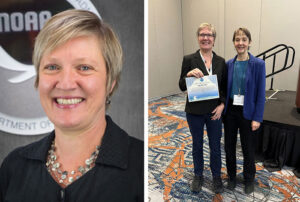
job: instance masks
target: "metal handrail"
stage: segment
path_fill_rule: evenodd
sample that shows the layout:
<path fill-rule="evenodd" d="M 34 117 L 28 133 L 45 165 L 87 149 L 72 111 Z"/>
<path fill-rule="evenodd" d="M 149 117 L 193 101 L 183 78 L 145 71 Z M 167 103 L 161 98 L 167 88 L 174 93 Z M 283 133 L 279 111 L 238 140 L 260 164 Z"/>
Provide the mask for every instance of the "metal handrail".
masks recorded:
<path fill-rule="evenodd" d="M 293 47 L 289 46 L 288 48 L 292 50 L 293 52 L 291 63 L 290 65 L 286 67 L 286 69 L 290 68 L 293 64 L 294 63 L 295 55 L 295 49 Z"/>
<path fill-rule="evenodd" d="M 273 87 L 274 75 L 286 70 L 290 68 L 294 63 L 295 54 L 295 50 L 293 47 L 285 45 L 286 44 L 279 44 L 257 55 L 256 57 L 261 57 L 262 55 L 262 58 L 264 61 L 269 58 L 272 57 L 273 57 L 272 71 L 273 72 L 267 75 L 266 74 L 266 78 L 271 77 L 271 85 L 269 90 L 273 90 Z M 276 71 L 275 72 L 276 57 L 278 53 L 283 52 L 281 51 L 286 51 L 285 59 L 284 62 L 283 67 Z M 292 59 L 290 65 L 288 65 L 288 62 L 290 50 L 292 50 Z M 278 49 L 278 48 L 280 49 L 275 52 L 272 52 L 273 50 Z M 271 51 L 272 53 L 268 55 Z"/>

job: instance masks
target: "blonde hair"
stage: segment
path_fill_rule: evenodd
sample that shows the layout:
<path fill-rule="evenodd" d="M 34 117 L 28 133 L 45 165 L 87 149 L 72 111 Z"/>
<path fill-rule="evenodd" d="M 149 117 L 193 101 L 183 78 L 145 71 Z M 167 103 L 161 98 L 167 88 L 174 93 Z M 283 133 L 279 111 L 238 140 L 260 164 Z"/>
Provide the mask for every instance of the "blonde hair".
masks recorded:
<path fill-rule="evenodd" d="M 214 38 L 216 38 L 216 30 L 214 26 L 212 24 L 208 23 L 201 23 L 197 30 L 196 35 L 199 36 L 201 30 L 205 29 L 203 28 L 208 28 L 212 33 Z"/>
<path fill-rule="evenodd" d="M 100 43 L 99 45 L 101 49 L 106 65 L 106 75 L 107 79 L 106 84 L 106 92 L 108 93 L 108 97 L 112 95 L 119 83 L 121 70 L 122 70 L 122 59 L 123 55 L 120 43 L 116 35 L 109 25 L 105 23 L 95 14 L 89 11 L 72 9 L 64 11 L 55 15 L 47 21 L 43 28 L 38 35 L 35 41 L 33 56 L 33 63 L 36 69 L 37 74 L 35 83 L 35 87 L 38 87 L 39 81 L 39 68 L 41 60 L 44 54 L 52 51 L 59 46 L 64 44 L 69 40 L 76 37 L 94 35 L 99 39 Z M 111 90 L 114 80 L 115 82 L 115 87 Z"/>

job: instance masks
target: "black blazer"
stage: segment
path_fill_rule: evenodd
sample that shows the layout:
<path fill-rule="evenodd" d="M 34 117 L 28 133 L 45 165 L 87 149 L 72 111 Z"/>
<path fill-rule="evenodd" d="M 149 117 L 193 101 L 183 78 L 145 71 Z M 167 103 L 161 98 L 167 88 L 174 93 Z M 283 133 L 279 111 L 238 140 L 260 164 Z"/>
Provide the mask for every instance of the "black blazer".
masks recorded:
<path fill-rule="evenodd" d="M 187 97 L 186 101 L 185 112 L 198 115 L 209 113 L 213 111 L 222 101 L 225 106 L 226 96 L 227 77 L 226 64 L 224 58 L 220 57 L 213 52 L 212 67 L 212 74 L 216 74 L 218 82 L 220 99 L 216 99 L 194 102 L 189 102 Z M 182 91 L 186 91 L 186 84 L 185 79 L 188 72 L 196 68 L 200 69 L 204 75 L 208 75 L 205 65 L 200 55 L 199 50 L 194 53 L 189 55 L 184 56 L 182 64 L 182 68 L 179 82 L 179 86 Z"/>
<path fill-rule="evenodd" d="M 106 116 L 107 124 L 97 159 L 94 167 L 77 180 L 70 185 L 63 189 L 53 180 L 46 167 L 46 157 L 51 144 L 56 135 L 54 131 L 48 136 L 39 141 L 17 149 L 10 153 L 3 162 L 0 168 L 0 201 L 30 201 L 28 202 L 45 201 L 85 202 L 96 201 L 112 201 L 121 202 L 127 201 L 131 202 L 136 201 L 142 202 L 144 198 L 144 157 L 143 150 L 144 146 L 143 142 L 130 136 L 116 124 L 112 121 L 110 117 Z"/>

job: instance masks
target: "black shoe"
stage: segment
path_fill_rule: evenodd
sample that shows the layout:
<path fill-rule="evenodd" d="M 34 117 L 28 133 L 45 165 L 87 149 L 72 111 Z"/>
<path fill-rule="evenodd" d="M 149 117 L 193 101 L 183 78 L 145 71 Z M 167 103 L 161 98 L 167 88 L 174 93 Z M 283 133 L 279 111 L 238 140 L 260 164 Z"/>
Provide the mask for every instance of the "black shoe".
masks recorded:
<path fill-rule="evenodd" d="M 204 177 L 195 175 L 193 178 L 193 180 L 190 186 L 191 191 L 193 192 L 197 192 L 201 191 L 203 183 L 203 178 Z"/>
<path fill-rule="evenodd" d="M 221 193 L 224 191 L 222 180 L 220 177 L 214 177 L 213 180 L 213 190 L 216 194 Z"/>
<path fill-rule="evenodd" d="M 228 180 L 227 189 L 231 190 L 232 191 L 235 189 L 236 185 L 236 179 L 234 178 L 235 179 L 229 178 Z"/>
<path fill-rule="evenodd" d="M 245 194 L 252 194 L 250 193 L 254 192 L 254 182 L 245 182 Z"/>

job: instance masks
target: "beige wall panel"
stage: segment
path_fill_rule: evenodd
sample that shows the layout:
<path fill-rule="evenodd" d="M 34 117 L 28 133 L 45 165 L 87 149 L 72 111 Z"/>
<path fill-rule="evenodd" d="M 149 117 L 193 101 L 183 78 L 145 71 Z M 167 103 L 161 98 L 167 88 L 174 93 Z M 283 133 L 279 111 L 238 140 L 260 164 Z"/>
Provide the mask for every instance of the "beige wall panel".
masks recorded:
<path fill-rule="evenodd" d="M 300 42 L 299 38 L 300 34 L 300 14 L 299 10 L 300 6 L 300 0 L 263 0 L 262 3 L 261 33 L 260 46 L 260 51 L 263 51 L 272 47 L 278 44 L 282 44 L 282 43 L 295 48 L 296 52 L 294 65 L 290 69 L 285 71 L 282 73 L 275 75 L 274 80 L 273 88 L 275 89 L 296 90 L 297 84 L 300 55 L 299 56 L 300 46 Z M 282 56 L 275 59 L 279 61 L 278 67 L 282 67 L 284 58 Z M 266 67 L 268 73 L 271 73 L 272 69 L 271 64 Z M 267 90 L 270 86 L 270 77 L 267 80 Z"/>
<path fill-rule="evenodd" d="M 209 0 L 211 1 L 203 0 L 182 0 L 182 15 L 183 31 L 184 51 L 184 55 L 190 54 L 195 52 L 199 48 L 197 40 L 196 33 L 197 29 L 201 23 L 206 22 L 213 24 L 216 28 L 217 34 L 215 45 L 213 50 L 219 55 L 223 57 L 224 49 L 224 25 L 223 27 L 224 21 L 224 1 L 216 0 Z"/>
<path fill-rule="evenodd" d="M 182 28 L 181 9 L 181 0 L 150 0 L 148 10 L 149 14 L 148 18 L 149 22 L 148 26 L 149 32 L 149 38 L 148 42 L 149 56 L 148 60 L 149 64 L 148 68 L 149 72 L 149 99 L 164 96 L 180 92 L 178 85 L 183 54 Z"/>
<path fill-rule="evenodd" d="M 259 47 L 260 27 L 261 5 L 261 0 L 253 0 L 249 1 L 241 0 L 231 0 L 229 1 L 225 1 L 225 34 L 224 32 L 225 38 L 225 59 L 227 60 L 234 57 L 236 54 L 233 44 L 232 40 L 233 32 L 240 27 L 246 27 L 251 32 L 252 42 L 251 46 L 250 51 L 253 55 L 259 54 Z"/>

